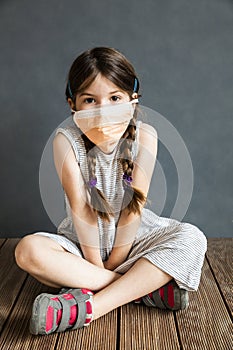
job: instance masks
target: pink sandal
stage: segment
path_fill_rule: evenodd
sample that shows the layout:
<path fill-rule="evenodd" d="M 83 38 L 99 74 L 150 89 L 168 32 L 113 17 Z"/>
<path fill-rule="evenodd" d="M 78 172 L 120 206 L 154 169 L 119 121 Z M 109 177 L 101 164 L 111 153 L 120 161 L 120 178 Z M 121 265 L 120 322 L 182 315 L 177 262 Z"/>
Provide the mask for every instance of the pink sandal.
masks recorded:
<path fill-rule="evenodd" d="M 32 315 L 30 322 L 30 332 L 35 335 L 40 334 L 50 334 L 54 332 L 62 332 L 66 330 L 72 330 L 89 325 L 93 318 L 92 292 L 85 289 L 69 289 L 64 293 L 56 295 L 43 293 L 37 296 L 33 304 Z"/>
<path fill-rule="evenodd" d="M 174 280 L 169 281 L 167 284 L 155 291 L 143 297 L 136 300 L 135 302 L 138 303 L 143 303 L 147 306 L 152 307 L 156 307 L 161 309 L 174 310 L 172 311 L 182 310 L 187 308 L 189 304 L 188 291 L 183 289 L 180 289 L 177 284 Z"/>

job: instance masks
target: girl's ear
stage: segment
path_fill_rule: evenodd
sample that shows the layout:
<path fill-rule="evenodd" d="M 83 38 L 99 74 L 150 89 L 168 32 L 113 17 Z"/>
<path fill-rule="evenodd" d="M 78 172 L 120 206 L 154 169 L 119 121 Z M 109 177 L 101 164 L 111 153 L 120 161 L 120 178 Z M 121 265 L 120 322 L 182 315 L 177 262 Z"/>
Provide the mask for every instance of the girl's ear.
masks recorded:
<path fill-rule="evenodd" d="M 68 98 L 67 101 L 71 109 L 75 109 L 75 105 L 72 99 L 70 98 Z"/>
<path fill-rule="evenodd" d="M 137 99 L 138 97 L 138 95 L 135 91 L 132 95 L 133 100 L 134 99 Z"/>

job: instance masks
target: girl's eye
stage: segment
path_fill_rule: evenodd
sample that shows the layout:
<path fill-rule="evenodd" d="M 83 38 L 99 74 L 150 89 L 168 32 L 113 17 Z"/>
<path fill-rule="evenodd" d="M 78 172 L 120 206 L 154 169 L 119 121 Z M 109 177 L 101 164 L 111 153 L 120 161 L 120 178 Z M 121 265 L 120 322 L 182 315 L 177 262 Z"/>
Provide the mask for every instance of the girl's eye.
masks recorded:
<path fill-rule="evenodd" d="M 112 101 L 116 102 L 120 100 L 120 97 L 118 96 L 113 96 L 111 97 Z"/>
<path fill-rule="evenodd" d="M 89 104 L 93 103 L 94 102 L 95 102 L 94 98 L 93 98 L 89 97 L 91 98 L 86 98 L 84 101 L 84 103 Z"/>

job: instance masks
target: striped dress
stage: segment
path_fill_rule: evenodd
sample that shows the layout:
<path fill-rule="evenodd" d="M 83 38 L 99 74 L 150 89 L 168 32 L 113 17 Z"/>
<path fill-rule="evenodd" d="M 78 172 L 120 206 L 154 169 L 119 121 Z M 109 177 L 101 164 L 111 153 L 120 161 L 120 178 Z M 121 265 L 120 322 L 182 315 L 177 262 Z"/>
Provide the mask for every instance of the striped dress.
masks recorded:
<path fill-rule="evenodd" d="M 144 208 L 141 214 L 141 221 L 138 229 L 131 249 L 125 262 L 116 268 L 114 272 L 125 273 L 141 257 L 145 258 L 162 270 L 173 277 L 180 287 L 190 291 L 197 290 L 200 280 L 202 266 L 207 246 L 205 236 L 196 226 L 169 218 L 160 217 L 148 209 Z M 98 226 L 100 247 L 100 251 L 103 261 L 107 260 L 111 252 L 114 242 L 117 223 L 124 193 L 124 189 L 122 183 L 122 168 L 119 159 L 120 151 L 119 143 L 111 154 L 107 154 L 99 150 L 96 153 L 96 166 L 97 186 L 105 195 L 107 199 L 117 214 L 109 220 L 111 222 L 106 222 L 98 218 Z M 75 231 L 67 196 L 65 195 L 67 217 L 63 220 L 59 226 L 56 234 L 41 232 L 37 232 L 37 234 L 49 237 L 58 243 L 69 252 L 81 257 L 83 257 L 78 240 L 78 236 Z M 57 129 L 56 134 L 61 133 L 68 139 L 73 149 L 74 153 L 82 174 L 85 179 L 89 179 L 85 146 L 78 128 L 70 118 L 66 126 Z M 136 139 L 132 146 L 133 157 L 136 158 L 138 149 L 138 140 L 140 129 L 140 120 L 137 123 Z"/>

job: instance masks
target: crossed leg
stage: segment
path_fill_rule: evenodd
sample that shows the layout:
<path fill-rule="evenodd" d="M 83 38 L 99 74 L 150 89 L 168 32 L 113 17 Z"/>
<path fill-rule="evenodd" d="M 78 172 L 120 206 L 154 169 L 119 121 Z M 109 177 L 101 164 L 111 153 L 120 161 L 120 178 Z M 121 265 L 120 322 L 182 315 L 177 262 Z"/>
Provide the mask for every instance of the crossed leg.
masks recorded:
<path fill-rule="evenodd" d="M 118 307 L 145 295 L 159 288 L 164 285 L 173 278 L 155 266 L 146 259 L 141 258 L 123 275 L 108 270 L 94 265 L 82 258 L 74 255 L 64 250 L 59 244 L 47 237 L 35 235 L 29 235 L 22 239 L 16 248 L 15 254 L 17 265 L 41 282 L 47 285 L 58 288 L 67 286 L 70 288 L 85 288 L 93 291 L 97 291 L 93 297 L 94 311 L 94 319 L 98 318 Z"/>

